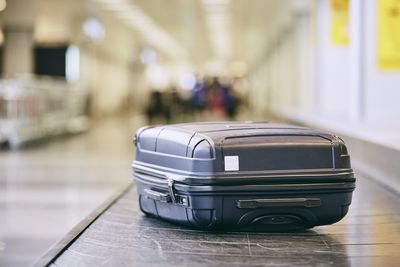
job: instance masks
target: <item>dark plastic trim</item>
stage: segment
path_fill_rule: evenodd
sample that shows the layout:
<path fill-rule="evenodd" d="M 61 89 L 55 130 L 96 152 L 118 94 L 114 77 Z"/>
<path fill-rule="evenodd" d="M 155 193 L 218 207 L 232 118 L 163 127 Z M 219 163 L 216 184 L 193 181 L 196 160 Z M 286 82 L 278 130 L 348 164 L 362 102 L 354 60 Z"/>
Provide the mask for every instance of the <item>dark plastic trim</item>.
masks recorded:
<path fill-rule="evenodd" d="M 317 207 L 321 206 L 321 198 L 276 198 L 274 199 L 254 199 L 238 200 L 236 204 L 238 208 L 243 209 L 265 208 L 268 207 Z"/>

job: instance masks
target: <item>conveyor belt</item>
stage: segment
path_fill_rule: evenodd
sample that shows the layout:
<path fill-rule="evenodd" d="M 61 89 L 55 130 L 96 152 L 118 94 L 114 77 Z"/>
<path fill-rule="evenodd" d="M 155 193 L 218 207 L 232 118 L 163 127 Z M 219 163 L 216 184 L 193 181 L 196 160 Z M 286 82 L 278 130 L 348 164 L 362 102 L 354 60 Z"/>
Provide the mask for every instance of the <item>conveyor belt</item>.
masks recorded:
<path fill-rule="evenodd" d="M 81 231 L 75 230 L 76 236 L 64 242 L 65 247 L 57 252 L 51 251 L 40 260 L 36 265 L 66 266 L 202 266 L 284 266 L 400 266 L 400 198 L 366 178 L 359 177 L 352 205 L 349 213 L 344 220 L 334 225 L 319 227 L 306 231 L 290 233 L 210 232 L 190 229 L 171 224 L 143 215 L 138 208 L 137 197 L 134 186 L 121 194 L 119 198 L 111 200 L 102 207 L 105 211 L 93 216 L 94 222 L 81 224 Z"/>

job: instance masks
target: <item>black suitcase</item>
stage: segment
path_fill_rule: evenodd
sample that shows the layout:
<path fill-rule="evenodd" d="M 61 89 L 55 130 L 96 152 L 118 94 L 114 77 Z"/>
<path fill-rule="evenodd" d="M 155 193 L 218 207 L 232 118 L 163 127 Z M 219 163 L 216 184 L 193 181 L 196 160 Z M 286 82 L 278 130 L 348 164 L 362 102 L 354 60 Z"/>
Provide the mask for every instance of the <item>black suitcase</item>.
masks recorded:
<path fill-rule="evenodd" d="M 206 122 L 144 127 L 138 130 L 135 137 L 136 151 L 136 158 L 132 165 L 139 197 L 140 208 L 144 213 L 154 215 L 169 221 L 206 229 L 291 230 L 335 223 L 345 216 L 351 203 L 352 193 L 355 188 L 355 178 L 350 163 L 350 158 L 344 143 L 339 137 L 305 128 L 277 124 L 250 122 Z"/>

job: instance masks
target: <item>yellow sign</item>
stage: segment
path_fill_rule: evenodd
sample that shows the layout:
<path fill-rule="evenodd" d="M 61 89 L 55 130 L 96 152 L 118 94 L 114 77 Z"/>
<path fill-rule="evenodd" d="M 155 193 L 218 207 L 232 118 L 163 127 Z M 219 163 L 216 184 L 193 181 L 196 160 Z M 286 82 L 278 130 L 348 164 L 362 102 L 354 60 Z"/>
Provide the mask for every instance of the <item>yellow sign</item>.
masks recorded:
<path fill-rule="evenodd" d="M 400 69 L 400 0 L 377 0 L 377 6 L 378 4 L 377 13 L 377 55 L 378 67 L 381 69 Z"/>
<path fill-rule="evenodd" d="M 348 45 L 349 41 L 348 29 L 349 21 L 349 0 L 330 0 L 331 28 L 331 42 L 335 45 Z"/>

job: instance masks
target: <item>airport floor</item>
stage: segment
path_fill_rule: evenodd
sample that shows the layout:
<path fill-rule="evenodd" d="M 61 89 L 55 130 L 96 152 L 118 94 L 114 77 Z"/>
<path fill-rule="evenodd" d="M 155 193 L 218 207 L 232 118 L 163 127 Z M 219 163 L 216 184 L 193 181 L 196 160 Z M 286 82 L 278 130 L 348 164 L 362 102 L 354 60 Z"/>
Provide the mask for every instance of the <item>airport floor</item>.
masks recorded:
<path fill-rule="evenodd" d="M 131 174 L 130 165 L 133 158 L 134 148 L 132 142 L 135 126 L 142 123 L 128 119 L 108 119 L 93 123 L 93 127 L 88 132 L 74 136 L 69 136 L 26 146 L 19 150 L 12 151 L 4 149 L 0 150 L 0 266 L 26 266 L 41 256 L 53 243 L 62 238 L 70 230 L 117 190 L 131 181 Z"/>
<path fill-rule="evenodd" d="M 349 214 L 337 224 L 318 227 L 305 231 L 290 233 L 210 232 L 191 229 L 160 221 L 142 214 L 138 208 L 135 185 L 130 183 L 130 163 L 133 157 L 133 148 L 130 140 L 137 123 L 124 120 L 111 120 L 95 125 L 88 133 L 51 142 L 42 146 L 35 146 L 18 151 L 0 151 L 1 179 L 0 216 L 0 266 L 25 266 L 44 254 L 39 263 L 49 263 L 53 266 L 241 266 L 400 266 L 400 196 L 396 195 L 362 175 L 362 170 L 356 170 L 358 182 Z M 56 255 L 45 251 L 59 239 L 64 240 Z M 116 192 L 123 192 L 109 205 L 103 203 Z M 97 217 L 88 214 L 100 206 Z M 72 228 L 80 222 L 85 223 Z M 69 238 L 64 237 L 69 231 Z"/>

